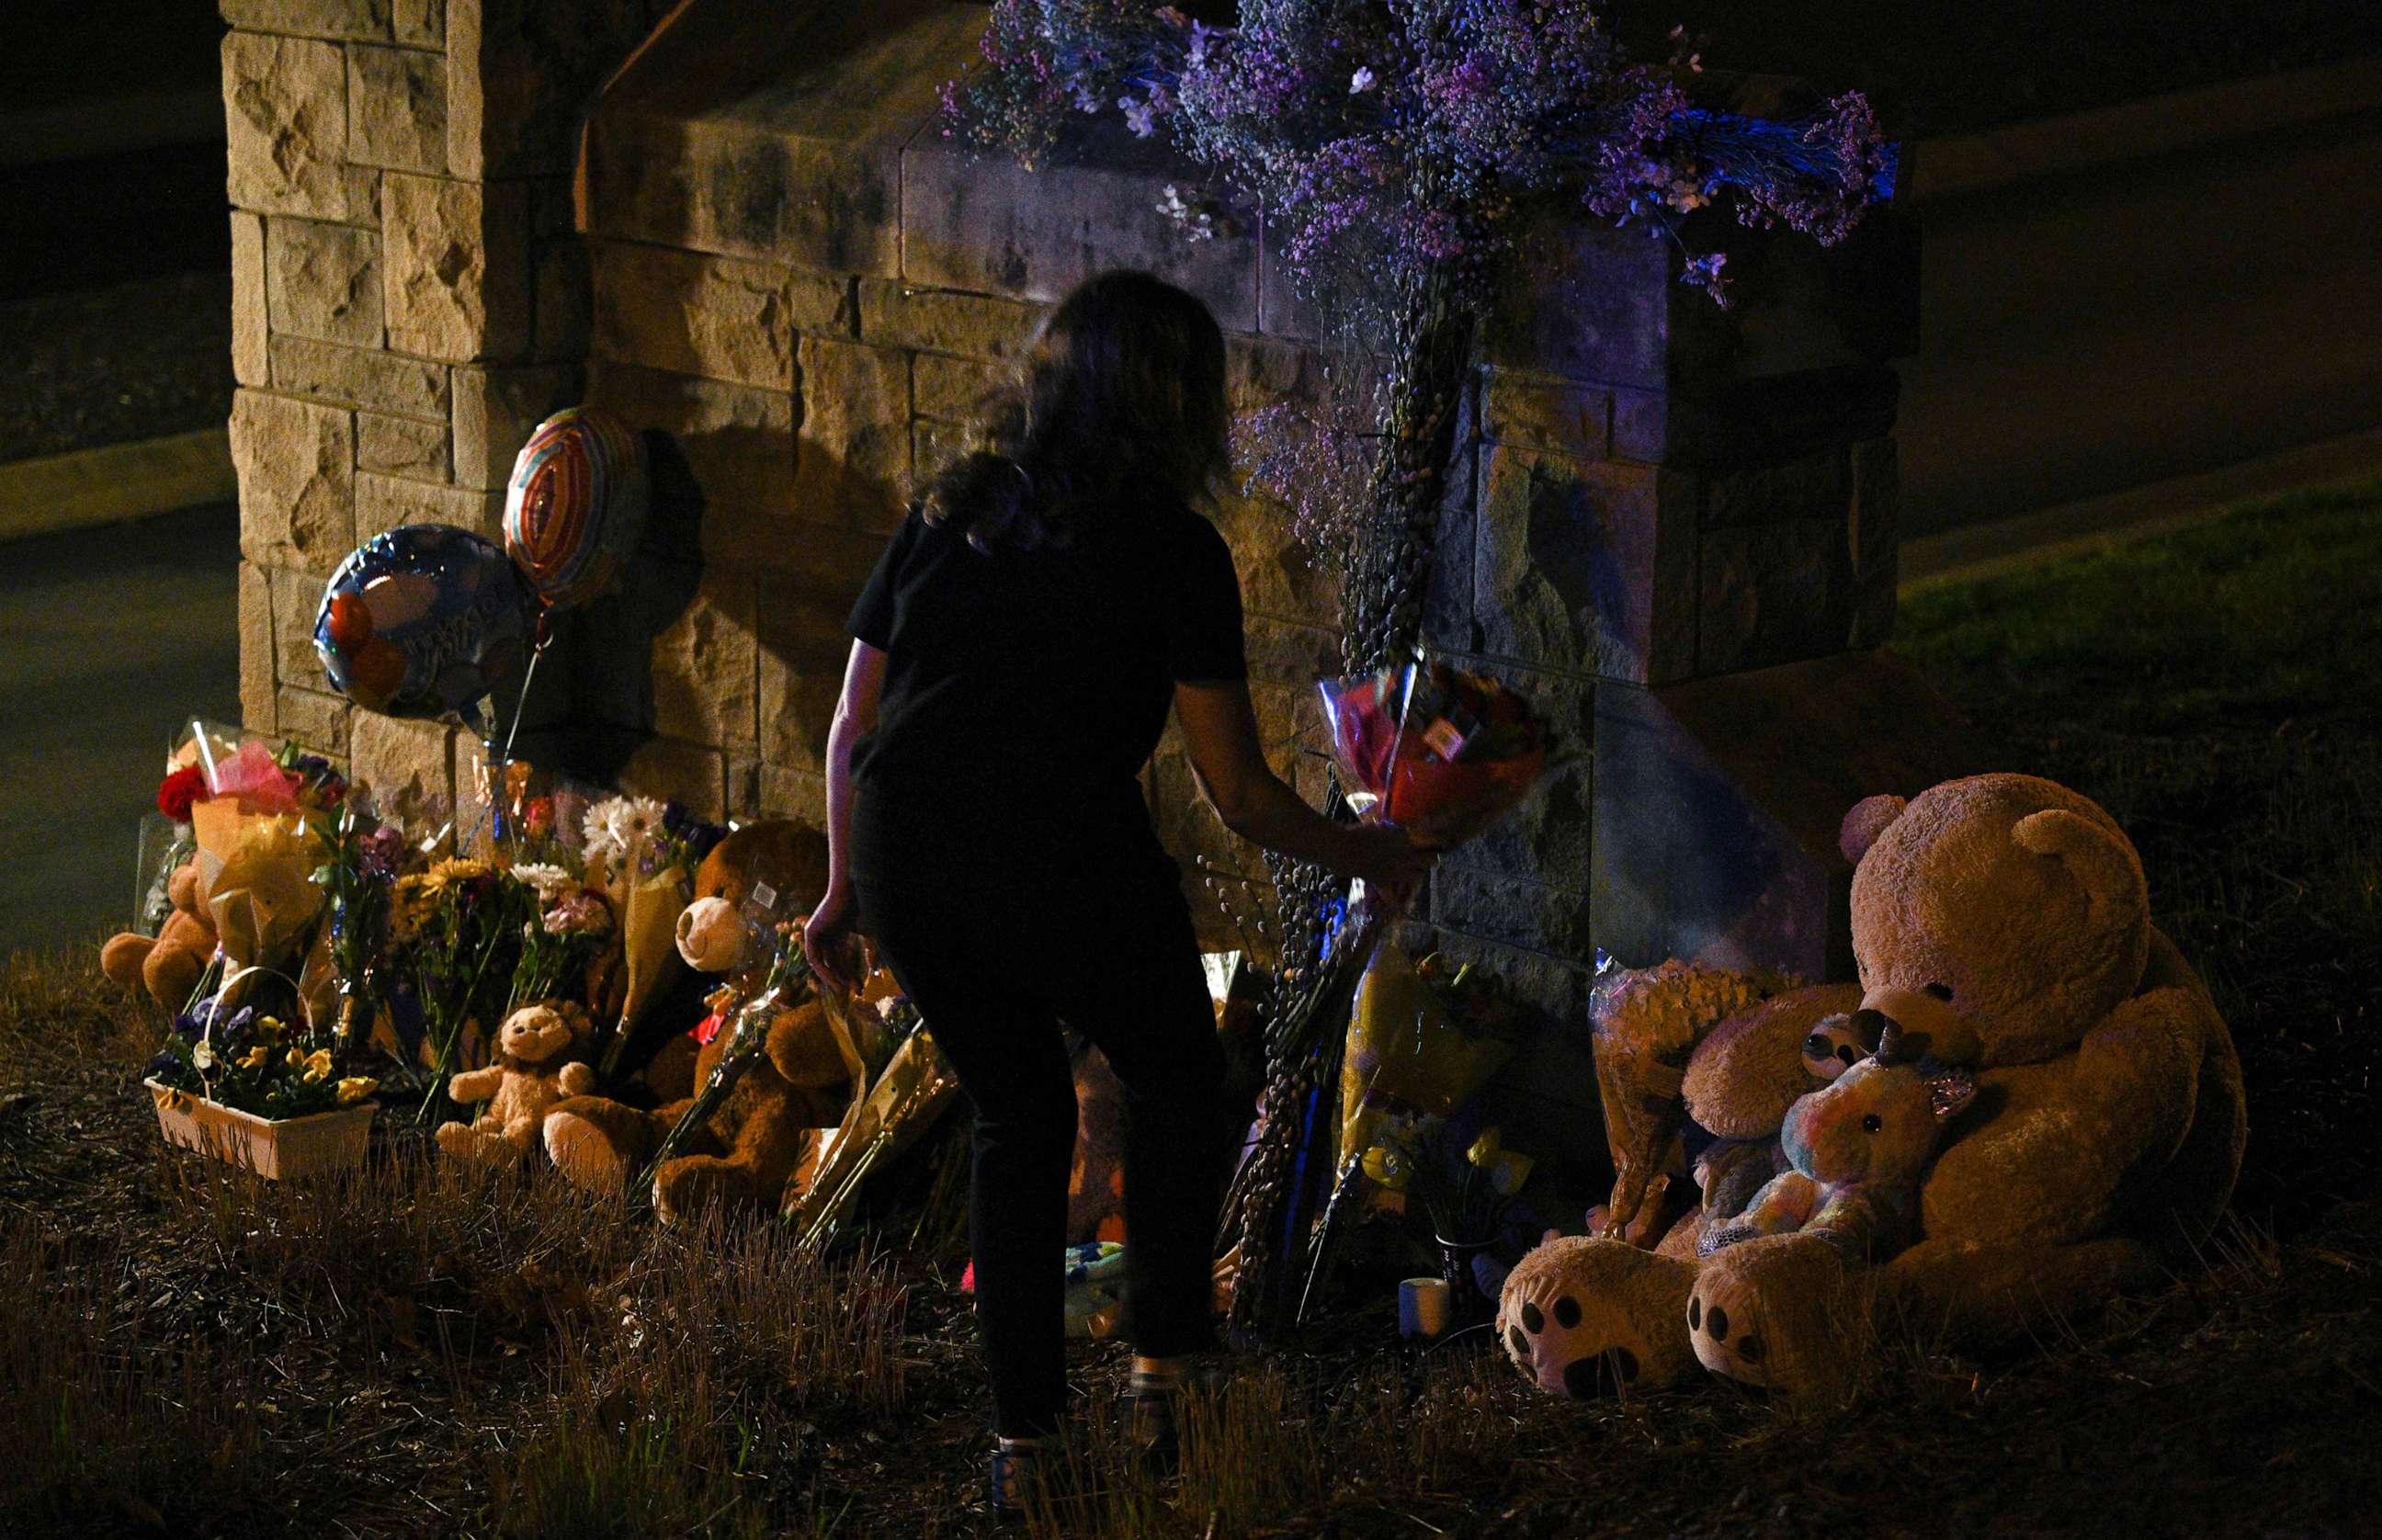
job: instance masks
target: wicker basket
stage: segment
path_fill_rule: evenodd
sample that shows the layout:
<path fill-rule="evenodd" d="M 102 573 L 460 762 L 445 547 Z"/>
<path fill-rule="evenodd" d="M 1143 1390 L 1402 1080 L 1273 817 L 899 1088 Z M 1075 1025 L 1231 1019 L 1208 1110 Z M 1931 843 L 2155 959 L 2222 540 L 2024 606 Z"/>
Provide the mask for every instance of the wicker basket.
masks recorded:
<path fill-rule="evenodd" d="M 151 1079 L 144 1082 L 153 1093 L 162 1134 L 169 1144 L 191 1149 L 248 1169 L 267 1179 L 295 1179 L 360 1167 L 364 1159 L 369 1129 L 378 1106 L 373 1102 L 295 1118 L 272 1120 L 220 1105 Z"/>

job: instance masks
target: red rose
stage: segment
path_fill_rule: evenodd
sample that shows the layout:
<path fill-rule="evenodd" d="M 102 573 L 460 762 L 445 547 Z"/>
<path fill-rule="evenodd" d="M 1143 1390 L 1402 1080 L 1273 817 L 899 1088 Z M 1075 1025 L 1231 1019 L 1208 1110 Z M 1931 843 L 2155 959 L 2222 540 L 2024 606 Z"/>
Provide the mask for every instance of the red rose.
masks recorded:
<path fill-rule="evenodd" d="M 205 776 L 202 769 L 192 766 L 172 772 L 161 783 L 157 795 L 157 804 L 163 813 L 177 823 L 186 824 L 190 821 L 192 803 L 210 795 Z"/>

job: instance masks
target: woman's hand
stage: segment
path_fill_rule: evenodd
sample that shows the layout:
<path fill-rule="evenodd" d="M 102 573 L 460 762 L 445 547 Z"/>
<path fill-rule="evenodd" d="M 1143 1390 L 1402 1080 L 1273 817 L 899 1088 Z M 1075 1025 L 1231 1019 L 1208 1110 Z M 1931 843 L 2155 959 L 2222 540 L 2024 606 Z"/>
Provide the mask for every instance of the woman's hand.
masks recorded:
<path fill-rule="evenodd" d="M 1426 879 L 1441 852 L 1416 843 L 1410 832 L 1394 825 L 1359 824 L 1341 829 L 1340 849 L 1329 864 L 1342 874 L 1362 880 L 1367 886 L 1401 903 Z"/>
<path fill-rule="evenodd" d="M 808 920 L 802 935 L 805 958 L 818 977 L 840 993 L 851 994 L 856 986 L 864 968 L 856 923 L 856 907 L 849 886 L 830 887 Z"/>

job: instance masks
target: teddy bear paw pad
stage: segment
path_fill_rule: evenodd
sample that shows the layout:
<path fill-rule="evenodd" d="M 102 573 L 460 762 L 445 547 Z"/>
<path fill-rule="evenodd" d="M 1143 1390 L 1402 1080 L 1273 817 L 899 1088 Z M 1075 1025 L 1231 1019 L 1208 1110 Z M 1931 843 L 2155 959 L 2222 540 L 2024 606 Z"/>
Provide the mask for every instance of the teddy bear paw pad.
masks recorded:
<path fill-rule="evenodd" d="M 1523 1298 L 1503 1323 L 1503 1342 L 1519 1368 L 1543 1387 L 1578 1399 L 1607 1395 L 1637 1382 L 1642 1356 L 1627 1345 L 1610 1342 L 1588 1326 L 1580 1301 L 1566 1291 L 1545 1301 Z"/>
<path fill-rule="evenodd" d="M 1698 1360 L 1708 1369 L 1751 1386 L 1767 1385 L 1768 1345 L 1759 1329 L 1750 1304 L 1740 1299 L 1734 1302 L 1723 1297 L 1707 1298 L 1708 1290 L 1701 1286 L 1689 1297 L 1685 1318 Z"/>

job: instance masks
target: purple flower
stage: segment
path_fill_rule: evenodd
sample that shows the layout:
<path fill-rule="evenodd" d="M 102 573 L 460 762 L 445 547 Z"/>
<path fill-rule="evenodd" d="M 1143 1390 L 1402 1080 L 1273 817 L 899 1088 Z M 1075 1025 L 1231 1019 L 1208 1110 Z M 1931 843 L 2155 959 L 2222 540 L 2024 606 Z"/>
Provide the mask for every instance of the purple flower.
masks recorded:
<path fill-rule="evenodd" d="M 404 837 L 394 825 L 383 824 L 364 836 L 361 843 L 361 865 L 369 875 L 384 879 L 391 878 L 399 872 L 410 852 Z"/>

